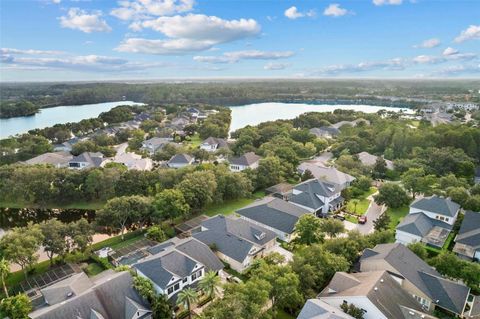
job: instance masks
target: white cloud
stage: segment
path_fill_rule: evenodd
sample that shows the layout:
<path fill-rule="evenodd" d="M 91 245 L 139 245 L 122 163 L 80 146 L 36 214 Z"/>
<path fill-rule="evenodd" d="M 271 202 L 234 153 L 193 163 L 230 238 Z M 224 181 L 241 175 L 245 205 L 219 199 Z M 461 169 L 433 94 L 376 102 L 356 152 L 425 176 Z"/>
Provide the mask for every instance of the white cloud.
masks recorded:
<path fill-rule="evenodd" d="M 363 62 L 356 64 L 342 64 L 332 65 L 315 70 L 310 74 L 311 76 L 326 75 L 336 75 L 348 73 L 354 73 L 371 71 L 378 70 L 401 70 L 405 69 L 409 62 L 401 58 L 396 58 L 386 61 Z"/>
<path fill-rule="evenodd" d="M 460 43 L 469 40 L 476 39 L 480 39 L 480 25 L 470 25 L 467 29 L 462 31 L 459 36 L 457 36 L 454 40 L 456 43 Z"/>
<path fill-rule="evenodd" d="M 270 51 L 248 50 L 243 51 L 239 51 L 227 52 L 220 56 L 195 56 L 193 59 L 198 62 L 215 63 L 235 63 L 241 60 L 274 60 L 279 59 L 288 58 L 294 55 L 294 52 L 290 51 Z"/>
<path fill-rule="evenodd" d="M 377 6 L 388 5 L 398 5 L 402 4 L 403 0 L 372 0 L 373 4 Z"/>
<path fill-rule="evenodd" d="M 132 1 L 119 1 L 118 3 L 119 7 L 111 10 L 110 14 L 122 20 L 127 20 L 146 19 L 152 16 L 164 16 L 191 11 L 195 3 L 194 0 L 136 0 Z"/>
<path fill-rule="evenodd" d="M 457 65 L 449 66 L 445 68 L 441 69 L 434 73 L 435 75 L 448 76 L 454 76 L 464 74 L 475 74 L 480 73 L 480 64 L 476 65 Z"/>
<path fill-rule="evenodd" d="M 284 14 L 287 18 L 292 19 L 296 19 L 304 17 L 314 17 L 317 15 L 316 14 L 315 10 L 310 10 L 307 12 L 299 12 L 297 8 L 298 7 L 293 6 L 285 10 Z"/>
<path fill-rule="evenodd" d="M 61 2 L 61 0 L 52 0 L 52 3 L 56 4 L 60 4 Z"/>
<path fill-rule="evenodd" d="M 335 3 L 332 4 L 330 4 L 327 8 L 326 7 L 323 13 L 326 16 L 339 17 L 353 12 L 349 12 L 347 9 L 341 8 L 339 4 Z"/>
<path fill-rule="evenodd" d="M 438 63 L 443 62 L 443 58 L 434 56 L 424 55 L 420 55 L 413 58 L 413 62 L 421 64 L 434 64 Z"/>
<path fill-rule="evenodd" d="M 267 63 L 264 67 L 265 70 L 282 70 L 287 68 L 292 64 L 286 63 L 275 63 L 269 62 L 271 63 Z"/>
<path fill-rule="evenodd" d="M 413 48 L 433 48 L 438 46 L 442 43 L 441 42 L 439 39 L 435 38 L 431 38 L 431 39 L 424 40 L 421 44 L 413 46 L 415 47 Z"/>
<path fill-rule="evenodd" d="M 169 54 L 183 54 L 196 51 L 201 51 L 209 49 L 216 45 L 254 36 L 260 32 L 260 25 L 253 19 L 226 20 L 213 16 L 209 16 L 198 14 L 189 14 L 185 16 L 160 17 L 156 19 L 139 22 L 135 28 L 150 28 L 165 35 L 169 39 L 153 40 L 138 38 L 125 39 L 116 49 L 118 51 L 168 55 Z"/>
<path fill-rule="evenodd" d="M 442 55 L 447 56 L 449 56 L 454 55 L 459 53 L 459 51 L 451 47 L 448 47 L 443 51 Z"/>
<path fill-rule="evenodd" d="M 94 11 L 90 13 L 84 10 L 77 8 L 72 8 L 68 10 L 67 16 L 63 16 L 59 18 L 62 27 L 67 28 L 78 30 L 86 33 L 97 32 L 109 32 L 112 30 L 105 20 L 101 19 L 102 14 L 101 11 Z"/>
<path fill-rule="evenodd" d="M 437 64 L 446 62 L 454 60 L 471 60 L 477 58 L 477 54 L 473 53 L 460 53 L 459 51 L 452 48 L 446 48 L 442 54 L 442 56 L 438 56 L 420 55 L 412 59 L 413 62 L 419 64 Z"/>
<path fill-rule="evenodd" d="M 61 51 L 41 50 L 36 50 L 30 49 L 24 50 L 20 49 L 8 48 L 0 48 L 0 54 L 15 54 L 36 55 L 55 55 L 62 54 L 65 52 Z"/>

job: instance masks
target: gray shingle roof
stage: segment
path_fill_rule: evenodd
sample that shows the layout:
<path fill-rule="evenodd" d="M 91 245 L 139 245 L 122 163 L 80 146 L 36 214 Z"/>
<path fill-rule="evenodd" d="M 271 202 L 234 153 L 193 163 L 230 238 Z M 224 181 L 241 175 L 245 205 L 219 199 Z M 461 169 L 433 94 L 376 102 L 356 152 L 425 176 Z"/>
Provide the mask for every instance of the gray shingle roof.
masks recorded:
<path fill-rule="evenodd" d="M 302 309 L 297 318 L 298 319 L 355 319 L 349 315 L 345 313 L 340 309 L 334 307 L 318 299 L 309 299 L 305 304 Z"/>
<path fill-rule="evenodd" d="M 464 305 L 469 293 L 470 289 L 461 283 L 451 281 L 442 277 L 435 269 L 431 267 L 409 249 L 402 244 L 396 243 L 394 244 L 382 244 L 378 245 L 373 249 L 367 249 L 360 260 L 362 272 L 367 268 L 366 264 L 371 260 L 378 259 L 385 260 L 395 269 L 397 274 L 405 278 L 435 302 L 437 300 L 436 304 L 441 307 L 458 314 L 462 313 Z"/>
<path fill-rule="evenodd" d="M 397 227 L 396 229 L 402 231 L 422 237 L 426 236 L 432 228 L 436 227 L 441 227 L 450 230 L 452 229 L 452 226 L 442 221 L 430 218 L 423 213 L 416 213 L 412 214 L 408 214 Z"/>
<path fill-rule="evenodd" d="M 246 166 L 249 166 L 253 164 L 261 159 L 261 157 L 252 152 L 248 152 L 243 155 L 238 157 L 234 157 L 229 160 L 230 164 Z"/>
<path fill-rule="evenodd" d="M 327 135 L 335 136 L 339 134 L 340 132 L 341 131 L 337 128 L 333 126 L 324 126 L 317 128 L 313 128 L 308 131 L 318 137 L 319 137 L 329 134 Z"/>
<path fill-rule="evenodd" d="M 228 147 L 228 144 L 226 140 L 221 138 L 211 137 L 209 137 L 203 141 L 202 144 L 215 145 L 217 145 L 217 149 Z"/>
<path fill-rule="evenodd" d="M 41 290 L 41 292 L 46 302 L 51 305 L 57 304 L 83 292 L 93 286 L 93 284 L 85 273 L 81 272 L 82 273 L 75 274 L 68 278 L 47 287 Z"/>
<path fill-rule="evenodd" d="M 96 152 L 85 152 L 77 156 L 75 156 L 68 162 L 70 163 L 85 162 L 94 167 L 100 167 L 100 166 L 104 160 L 103 155 L 102 153 Z"/>
<path fill-rule="evenodd" d="M 216 272 L 224 268 L 223 264 L 208 246 L 194 238 L 190 238 L 185 241 L 178 244 L 175 248 L 177 250 L 198 261 L 204 265 L 207 271 L 211 270 Z"/>
<path fill-rule="evenodd" d="M 298 170 L 302 175 L 307 169 L 312 173 L 314 177 L 320 180 L 337 185 L 343 185 L 351 182 L 356 179 L 352 176 L 342 172 L 333 167 L 323 167 L 312 163 L 304 162 L 298 166 Z"/>
<path fill-rule="evenodd" d="M 402 306 L 410 308 L 420 312 L 422 310 L 420 304 L 407 292 L 385 271 L 373 271 L 371 272 L 355 273 L 349 274 L 341 272 L 336 273 L 329 284 L 319 295 L 321 300 L 327 301 L 329 297 L 357 297 L 355 296 L 367 297 L 376 307 L 380 311 L 389 319 L 405 319 L 401 307 Z M 345 279 L 350 283 L 345 286 Z"/>
<path fill-rule="evenodd" d="M 256 202 L 246 207 L 236 211 L 238 214 L 273 228 L 289 234 L 293 233 L 296 224 L 299 218 L 303 215 L 309 213 L 307 210 L 278 198 L 266 198 L 266 199 Z"/>
<path fill-rule="evenodd" d="M 430 197 L 426 197 L 418 199 L 411 204 L 411 207 L 418 209 L 443 215 L 451 217 L 454 217 L 460 209 L 460 205 L 454 202 L 447 198 L 440 197 L 438 196 L 434 195 Z"/>
<path fill-rule="evenodd" d="M 467 211 L 462 222 L 460 229 L 456 238 L 455 242 L 464 244 L 470 246 L 475 247 L 480 247 L 480 212 Z"/>
<path fill-rule="evenodd" d="M 295 186 L 294 189 L 300 191 L 304 192 L 308 192 L 319 195 L 325 197 L 329 197 L 335 194 L 336 193 L 334 185 L 315 179 L 310 179 Z"/>
<path fill-rule="evenodd" d="M 189 164 L 192 162 L 193 158 L 188 154 L 176 154 L 167 162 L 170 164 Z"/>

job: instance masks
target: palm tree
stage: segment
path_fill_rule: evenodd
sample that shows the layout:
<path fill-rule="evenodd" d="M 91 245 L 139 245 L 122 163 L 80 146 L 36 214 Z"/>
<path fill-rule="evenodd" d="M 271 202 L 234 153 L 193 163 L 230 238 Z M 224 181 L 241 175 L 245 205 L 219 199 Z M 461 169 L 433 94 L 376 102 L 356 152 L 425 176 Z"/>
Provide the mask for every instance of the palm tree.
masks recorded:
<path fill-rule="evenodd" d="M 191 305 L 197 301 L 198 299 L 198 295 L 196 291 L 190 288 L 183 289 L 178 295 L 177 301 L 177 305 L 182 305 L 186 308 L 188 309 L 189 319 L 191 319 Z"/>
<path fill-rule="evenodd" d="M 208 271 L 205 275 L 199 282 L 199 286 L 202 291 L 210 298 L 213 299 L 218 292 L 218 290 L 220 283 L 220 279 L 215 272 L 211 271 Z"/>
<path fill-rule="evenodd" d="M 0 279 L 1 279 L 5 295 L 8 299 L 9 296 L 5 281 L 5 280 L 8 275 L 10 271 L 10 266 L 8 262 L 5 258 L 2 258 L 0 261 Z"/>

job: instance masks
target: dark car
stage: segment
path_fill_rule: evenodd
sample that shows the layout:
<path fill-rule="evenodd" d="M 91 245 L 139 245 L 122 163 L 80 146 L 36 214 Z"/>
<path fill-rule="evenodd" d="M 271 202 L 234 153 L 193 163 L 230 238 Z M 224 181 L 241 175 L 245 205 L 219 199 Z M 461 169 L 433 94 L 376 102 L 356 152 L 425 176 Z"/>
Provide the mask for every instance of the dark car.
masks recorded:
<path fill-rule="evenodd" d="M 332 218 L 337 219 L 341 221 L 344 221 L 345 219 L 345 217 L 341 215 L 337 214 L 336 214 L 332 216 L 334 217 Z"/>

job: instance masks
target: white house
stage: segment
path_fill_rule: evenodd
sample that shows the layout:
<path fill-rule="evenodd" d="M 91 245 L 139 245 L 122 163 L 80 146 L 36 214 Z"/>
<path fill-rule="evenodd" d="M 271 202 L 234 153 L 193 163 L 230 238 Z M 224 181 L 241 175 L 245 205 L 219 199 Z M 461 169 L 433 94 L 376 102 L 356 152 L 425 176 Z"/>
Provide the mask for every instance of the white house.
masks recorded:
<path fill-rule="evenodd" d="M 342 206 L 344 199 L 341 195 L 341 190 L 336 189 L 334 185 L 315 179 L 310 179 L 295 186 L 292 191 L 292 195 L 288 198 L 289 202 L 305 209 L 313 213 L 318 216 L 327 214 L 338 209 Z"/>
<path fill-rule="evenodd" d="M 103 167 L 109 160 L 105 158 L 102 153 L 98 152 L 86 152 L 74 157 L 68 161 L 68 167 L 72 169 L 82 169 L 99 167 Z"/>
<path fill-rule="evenodd" d="M 171 138 L 165 138 L 156 137 L 149 139 L 142 142 L 142 146 L 140 150 L 148 152 L 150 155 L 154 155 L 155 153 L 159 151 L 166 145 L 170 143 L 172 143 L 173 139 Z"/>
<path fill-rule="evenodd" d="M 230 170 L 234 172 L 239 172 L 244 170 L 248 168 L 252 169 L 256 169 L 258 167 L 261 157 L 252 152 L 250 152 L 238 157 L 234 157 L 229 160 L 230 164 Z"/>
<path fill-rule="evenodd" d="M 190 165 L 194 162 L 194 158 L 188 154 L 175 154 L 167 163 L 168 167 L 173 168 L 182 168 L 186 166 Z"/>
<path fill-rule="evenodd" d="M 439 220 L 446 223 L 450 225 L 454 224 L 458 216 L 460 209 L 460 205 L 454 202 L 450 198 L 446 198 L 435 195 L 432 196 L 421 198 L 413 202 L 410 206 L 409 214 L 419 213 L 421 212 L 425 214 L 430 218 Z"/>
<path fill-rule="evenodd" d="M 200 149 L 202 149 L 209 152 L 214 152 L 220 149 L 221 148 L 228 148 L 228 145 L 226 140 L 221 138 L 209 137 L 200 144 Z"/>

